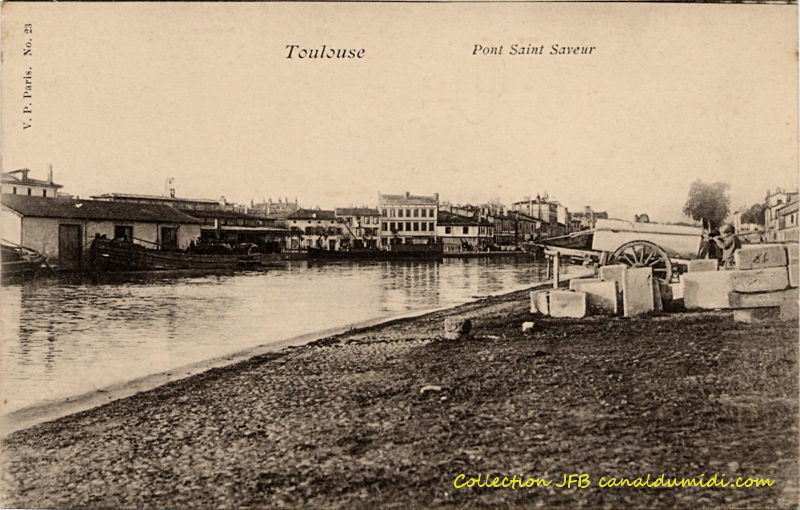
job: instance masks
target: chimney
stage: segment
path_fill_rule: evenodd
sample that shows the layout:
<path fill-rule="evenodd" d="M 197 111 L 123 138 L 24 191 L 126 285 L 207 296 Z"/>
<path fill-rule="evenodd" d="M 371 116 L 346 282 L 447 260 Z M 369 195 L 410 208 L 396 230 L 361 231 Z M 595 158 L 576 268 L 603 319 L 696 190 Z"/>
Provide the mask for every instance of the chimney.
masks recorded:
<path fill-rule="evenodd" d="M 48 178 L 48 182 L 51 184 L 53 184 L 53 169 L 52 164 L 49 165 Z"/>
<path fill-rule="evenodd" d="M 439 195 L 438 192 L 435 192 L 433 196 L 435 201 L 438 203 L 439 199 Z"/>
<path fill-rule="evenodd" d="M 406 191 L 405 194 L 405 198 L 408 199 L 410 198 L 410 192 Z"/>

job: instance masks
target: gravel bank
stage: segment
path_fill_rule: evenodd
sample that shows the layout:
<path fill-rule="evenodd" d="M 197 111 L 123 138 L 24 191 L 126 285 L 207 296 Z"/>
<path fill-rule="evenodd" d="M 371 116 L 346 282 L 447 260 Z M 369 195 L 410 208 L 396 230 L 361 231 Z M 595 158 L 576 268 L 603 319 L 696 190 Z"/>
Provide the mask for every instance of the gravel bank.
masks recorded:
<path fill-rule="evenodd" d="M 796 507 L 798 502 L 798 330 L 796 324 L 746 325 L 733 323 L 729 314 L 662 315 L 638 319 L 537 320 L 536 333 L 523 336 L 520 323 L 530 319 L 526 292 L 519 292 L 412 319 L 405 319 L 261 356 L 229 367 L 216 369 L 99 407 L 11 434 L 2 443 L 2 507 L 374 507 L 507 505 L 556 507 L 633 505 L 639 507 Z M 610 489 L 597 486 L 601 476 L 647 476 L 757 476 L 776 480 L 767 488 Z M 461 473 L 540 477 L 555 480 L 551 486 L 527 489 L 453 488 L 454 478 Z M 475 339 L 451 343 L 440 339 L 443 318 L 454 314 L 473 319 Z M 563 473 L 589 473 L 592 485 L 583 489 L 555 488 Z M 441 389 L 421 392 L 429 384 Z"/>

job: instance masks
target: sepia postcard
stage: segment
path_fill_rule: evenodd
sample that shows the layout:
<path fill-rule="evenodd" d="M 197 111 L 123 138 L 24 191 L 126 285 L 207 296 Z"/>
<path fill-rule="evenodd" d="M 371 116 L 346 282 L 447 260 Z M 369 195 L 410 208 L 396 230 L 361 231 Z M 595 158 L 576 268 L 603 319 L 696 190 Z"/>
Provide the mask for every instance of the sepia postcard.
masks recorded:
<path fill-rule="evenodd" d="M 797 508 L 800 503 L 800 387 L 798 381 L 798 18 L 797 3 L 567 2 L 10 2 L 2 3 L 0 263 L 0 505 L 4 508 Z"/>

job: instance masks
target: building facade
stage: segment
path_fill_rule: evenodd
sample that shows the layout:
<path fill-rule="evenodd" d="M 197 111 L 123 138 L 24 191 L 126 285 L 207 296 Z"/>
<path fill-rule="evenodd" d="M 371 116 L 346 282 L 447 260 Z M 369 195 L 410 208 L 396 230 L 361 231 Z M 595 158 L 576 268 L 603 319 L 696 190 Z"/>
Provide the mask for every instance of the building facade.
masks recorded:
<path fill-rule="evenodd" d="M 288 232 L 285 242 L 285 248 L 289 251 L 294 251 L 312 248 L 334 251 L 341 249 L 341 242 L 343 238 L 343 228 L 333 210 L 315 210 L 301 209 L 287 216 L 285 223 Z"/>
<path fill-rule="evenodd" d="M 535 200 L 528 197 L 521 201 L 512 204 L 512 210 L 518 212 L 535 219 L 541 221 L 539 235 L 542 237 L 555 237 L 567 234 L 567 222 L 568 210 L 558 202 L 549 200 L 546 196 L 544 197 L 537 196 Z"/>
<path fill-rule="evenodd" d="M 26 168 L 2 173 L 2 177 L 0 180 L 0 191 L 4 194 L 30 196 L 49 198 L 56 198 L 58 194 L 58 190 L 64 186 L 53 182 L 52 169 L 49 172 L 47 181 L 29 178 L 28 174 L 30 170 Z"/>
<path fill-rule="evenodd" d="M 438 193 L 428 196 L 416 196 L 407 192 L 403 195 L 379 194 L 380 228 L 381 246 L 387 246 L 393 244 L 433 244 L 437 242 L 437 220 L 439 201 Z"/>
<path fill-rule="evenodd" d="M 797 212 L 798 192 L 787 192 L 780 189 L 773 193 L 769 192 L 764 200 L 766 205 L 765 214 L 765 240 L 769 242 L 772 241 L 797 241 Z M 793 207 L 788 207 L 793 204 Z"/>
<path fill-rule="evenodd" d="M 91 242 L 95 237 L 104 236 L 109 239 L 124 238 L 151 249 L 174 250 L 187 248 L 200 237 L 200 221 L 168 206 L 157 204 L 144 205 L 90 200 L 63 199 L 53 200 L 49 198 L 23 195 L 2 194 L 2 226 L 3 238 L 15 243 L 35 250 L 42 254 L 52 266 L 67 270 L 80 270 L 88 266 Z"/>
<path fill-rule="evenodd" d="M 445 252 L 482 251 L 489 250 L 494 243 L 494 225 L 487 220 L 477 217 L 466 217 L 439 210 L 436 228 L 436 232 Z"/>
<path fill-rule="evenodd" d="M 360 208 L 335 208 L 335 215 L 342 225 L 343 231 L 342 247 L 345 248 L 349 246 L 358 247 L 365 247 L 372 248 L 380 245 L 380 222 L 381 217 L 380 212 L 376 209 L 362 207 Z"/>

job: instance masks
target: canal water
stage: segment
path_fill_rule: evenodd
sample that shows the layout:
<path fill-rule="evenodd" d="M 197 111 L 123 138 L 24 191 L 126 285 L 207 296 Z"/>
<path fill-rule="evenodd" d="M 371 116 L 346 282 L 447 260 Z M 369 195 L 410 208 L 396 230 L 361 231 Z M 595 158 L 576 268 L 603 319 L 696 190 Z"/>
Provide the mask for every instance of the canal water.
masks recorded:
<path fill-rule="evenodd" d="M 266 271 L 194 277 L 128 280 L 111 283 L 73 282 L 45 280 L 0 287 L 2 306 L 2 347 L 0 363 L 0 398 L 4 400 L 3 413 L 52 399 L 60 399 L 195 362 L 302 335 L 360 322 L 464 303 L 480 296 L 530 285 L 545 278 L 545 263 L 522 257 L 446 259 L 442 262 L 361 262 L 316 263 L 304 261 L 280 263 Z"/>

